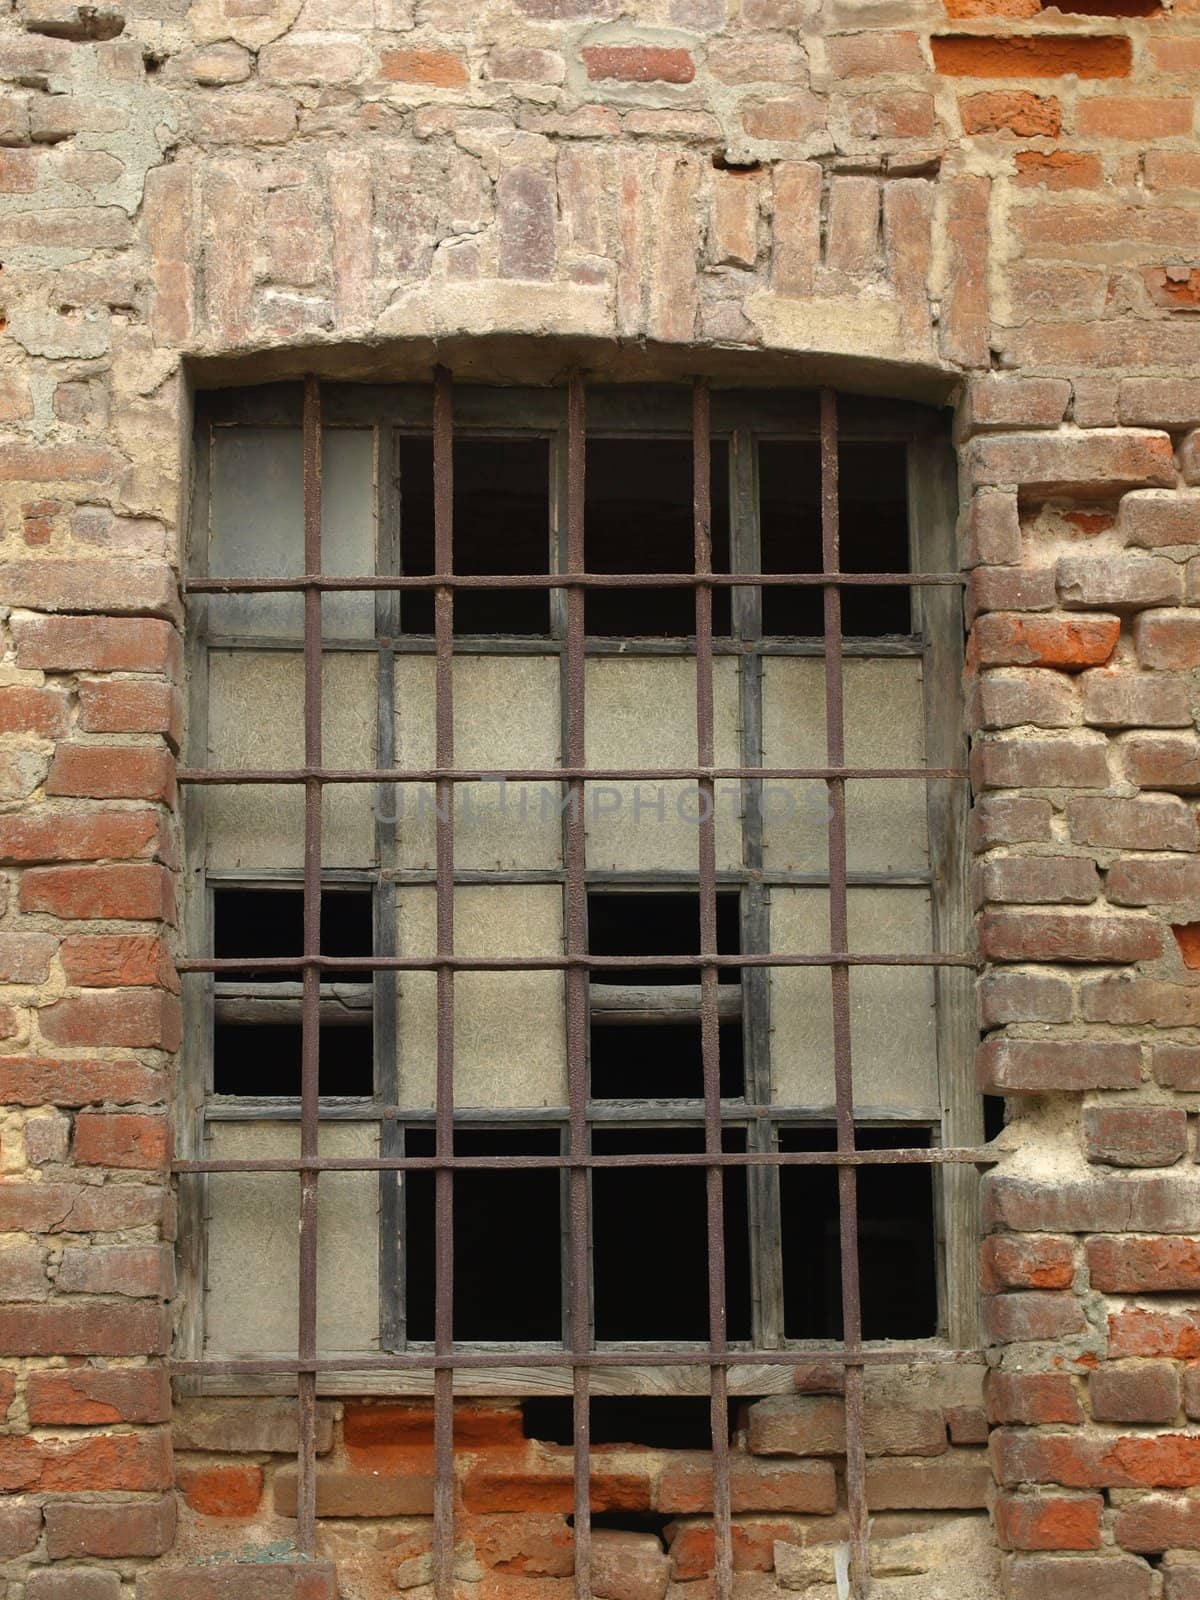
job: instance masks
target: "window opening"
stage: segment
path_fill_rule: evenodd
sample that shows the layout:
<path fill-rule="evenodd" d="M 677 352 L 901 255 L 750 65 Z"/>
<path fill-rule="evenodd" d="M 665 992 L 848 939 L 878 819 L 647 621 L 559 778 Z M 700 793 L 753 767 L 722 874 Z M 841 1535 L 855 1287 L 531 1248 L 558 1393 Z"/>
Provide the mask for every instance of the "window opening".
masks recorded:
<path fill-rule="evenodd" d="M 592 1445 L 634 1445 L 646 1448 L 707 1450 L 711 1444 L 712 1410 L 709 1396 L 597 1396 L 591 1402 L 590 1432 Z M 527 1438 L 568 1446 L 573 1442 L 572 1405 L 568 1398 L 540 1397 L 522 1402 L 523 1428 Z M 727 1409 L 727 1436 L 732 1439 L 739 1412 L 746 1403 L 744 1396 L 729 1402 Z M 593 1516 L 593 1525 L 599 1525 L 598 1515 Z"/>

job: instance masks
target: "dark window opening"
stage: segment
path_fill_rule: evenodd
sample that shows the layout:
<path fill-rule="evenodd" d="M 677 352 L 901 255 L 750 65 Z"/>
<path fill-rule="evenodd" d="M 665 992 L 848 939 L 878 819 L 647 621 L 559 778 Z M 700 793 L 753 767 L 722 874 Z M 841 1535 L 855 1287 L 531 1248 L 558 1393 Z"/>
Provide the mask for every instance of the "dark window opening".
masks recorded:
<path fill-rule="evenodd" d="M 297 1024 L 238 1025 L 217 1023 L 214 1028 L 213 1067 L 213 1093 L 230 1096 L 299 1098 L 301 1091 L 301 1026 Z M 370 1097 L 373 1092 L 373 1057 L 372 1030 L 369 1024 L 354 1027 L 321 1025 L 319 1032 L 318 1093 L 324 1097 Z"/>
<path fill-rule="evenodd" d="M 619 984 L 634 990 L 651 986 L 689 986 L 698 992 L 700 968 L 656 967 L 649 962 L 645 967 L 597 971 L 592 975 L 593 993 L 590 1038 L 590 1092 L 594 1099 L 701 1099 L 704 1092 L 701 1029 L 698 1014 L 690 1012 L 679 1020 L 665 1020 L 665 1009 L 654 1010 L 652 997 L 644 996 L 647 1014 L 643 1021 L 634 1009 L 617 1013 L 605 1009 L 606 991 Z M 588 897 L 589 941 L 592 954 L 647 956 L 699 952 L 699 895 L 694 891 L 662 893 L 590 893 Z M 741 1018 L 734 1014 L 719 1025 L 720 1093 L 725 1099 L 744 1095 L 744 1052 Z M 740 948 L 740 901 L 737 891 L 717 893 L 717 953 L 736 954 Z M 737 968 L 721 968 L 718 973 L 724 1000 L 733 999 L 741 978 Z"/>
<path fill-rule="evenodd" d="M 594 1396 L 590 1402 L 590 1434 L 592 1445 L 632 1445 L 647 1448 L 706 1450 L 711 1448 L 711 1406 L 708 1396 Z M 522 1402 L 524 1432 L 527 1438 L 567 1446 L 573 1442 L 573 1400 L 569 1397 L 545 1397 Z M 727 1438 L 732 1439 L 740 1409 L 746 1402 L 741 1398 L 728 1402 Z M 594 1514 L 593 1525 L 600 1525 Z"/>
<path fill-rule="evenodd" d="M 458 439 L 454 441 L 453 562 L 455 572 L 465 575 L 549 573 L 549 448 L 546 439 Z M 402 572 L 416 576 L 434 572 L 433 446 L 431 436 L 400 436 L 398 450 Z M 545 635 L 549 630 L 549 590 L 545 589 L 456 590 L 454 596 L 454 634 Z M 407 591 L 400 600 L 403 632 L 430 635 L 434 630 L 433 591 Z"/>
<path fill-rule="evenodd" d="M 462 1341 L 561 1341 L 562 1333 L 560 1170 L 542 1169 L 460 1169 L 453 1173 L 453 1338 Z M 435 1275 L 435 1177 L 432 1171 L 414 1171 L 404 1175 L 405 1201 L 404 1260 L 408 1338 L 419 1341 L 434 1339 Z M 504 1132 L 457 1129 L 453 1142 L 456 1156 L 553 1156 L 559 1154 L 559 1137 L 555 1131 L 524 1130 Z M 406 1154 L 432 1157 L 436 1146 L 431 1129 L 410 1129 L 405 1136 Z"/>
<path fill-rule="evenodd" d="M 985 1142 L 990 1142 L 1002 1132 L 1006 1121 L 1006 1103 L 1002 1096 L 983 1095 L 983 1107 L 984 1135 Z"/>
<path fill-rule="evenodd" d="M 932 1168 L 915 1165 L 858 1167 L 859 1267 L 863 1339 L 921 1339 L 937 1334 L 936 1246 Z M 832 1167 L 785 1166 L 780 1169 L 785 1337 L 793 1339 L 843 1339 L 837 1170 Z M 856 1142 L 861 1149 L 927 1148 L 932 1142 L 927 1128 L 857 1129 Z M 833 1129 L 793 1129 L 782 1132 L 779 1147 L 785 1151 L 823 1151 L 837 1148 Z"/>
<path fill-rule="evenodd" d="M 706 1177 L 702 1167 L 632 1166 L 596 1168 L 592 1178 L 594 1312 L 596 1339 L 619 1341 L 709 1340 Z M 746 1169 L 724 1169 L 727 1337 L 738 1342 L 750 1338 L 749 1232 Z M 701 1129 L 596 1129 L 592 1136 L 593 1155 L 627 1155 L 703 1153 L 704 1137 Z M 728 1128 L 723 1135 L 723 1151 L 745 1151 L 745 1132 Z"/>
<path fill-rule="evenodd" d="M 291 887 L 275 888 L 216 887 L 213 897 L 214 956 L 218 958 L 286 957 L 303 955 L 303 890 Z M 321 894 L 320 937 L 322 954 L 338 957 L 370 956 L 372 952 L 372 897 L 369 890 L 325 888 Z M 250 967 L 218 973 L 218 980 L 243 983 L 294 982 L 300 977 L 300 969 L 257 969 Z"/>
<path fill-rule="evenodd" d="M 690 439 L 589 439 L 586 449 L 585 570 L 596 573 L 689 573 L 694 570 L 693 449 Z M 691 587 L 647 588 L 588 589 L 585 604 L 586 632 L 591 635 L 629 637 L 695 635 L 695 592 Z M 728 447 L 718 440 L 711 446 L 712 568 L 720 574 L 730 571 Z M 713 590 L 713 632 L 719 636 L 731 633 L 729 588 Z"/>
<path fill-rule="evenodd" d="M 849 442 L 840 446 L 840 567 L 846 573 L 902 573 L 910 570 L 907 500 L 907 455 L 904 445 Z M 822 571 L 819 445 L 805 441 L 772 441 L 759 445 L 760 514 L 763 573 Z M 842 591 L 842 627 L 846 636 L 909 635 L 912 623 L 909 589 L 897 586 L 844 587 Z M 762 590 L 763 632 L 769 635 L 820 637 L 824 632 L 822 588 L 767 586 Z"/>

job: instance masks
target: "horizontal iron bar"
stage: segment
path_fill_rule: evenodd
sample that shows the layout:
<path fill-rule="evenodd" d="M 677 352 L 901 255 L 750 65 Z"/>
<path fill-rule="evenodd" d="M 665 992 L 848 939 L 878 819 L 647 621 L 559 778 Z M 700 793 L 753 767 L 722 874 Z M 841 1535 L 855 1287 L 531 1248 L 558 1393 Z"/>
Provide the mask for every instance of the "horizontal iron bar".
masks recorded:
<path fill-rule="evenodd" d="M 289 577 L 195 577 L 185 580 L 186 592 L 201 594 L 251 594 L 320 591 L 329 592 L 452 589 L 627 588 L 767 587 L 962 586 L 966 578 L 956 573 L 641 573 L 561 573 L 473 574 L 458 573 L 357 576 L 314 574 Z"/>
<path fill-rule="evenodd" d="M 326 1157 L 203 1159 L 172 1161 L 173 1172 L 274 1173 L 336 1171 L 516 1170 L 634 1168 L 729 1168 L 803 1166 L 961 1165 L 993 1166 L 999 1158 L 985 1148 L 927 1148 L 808 1152 L 681 1152 L 587 1156 L 576 1160 L 567 1155 L 526 1156 Z"/>
<path fill-rule="evenodd" d="M 421 1370 L 437 1368 L 476 1369 L 563 1367 L 575 1368 L 668 1366 L 768 1366 L 828 1363 L 848 1366 L 915 1363 L 982 1364 L 979 1352 L 913 1344 L 882 1347 L 840 1346 L 803 1349 L 789 1347 L 768 1351 L 665 1350 L 661 1349 L 574 1352 L 569 1349 L 483 1352 L 471 1349 L 442 1354 L 424 1350 L 383 1355 L 303 1359 L 288 1357 L 240 1360 L 209 1360 L 169 1359 L 170 1370 L 177 1375 L 253 1375 Z"/>
<path fill-rule="evenodd" d="M 321 955 L 288 957 L 199 957 L 179 959 L 175 964 L 179 972 L 215 972 L 253 968 L 260 970 L 297 970 L 311 967 L 334 971 L 435 971 L 440 969 L 468 971 L 553 971 L 580 968 L 599 970 L 627 970 L 652 965 L 657 968 L 694 968 L 699 965 L 730 968 L 769 967 L 897 966 L 902 967 L 943 966 L 977 968 L 980 962 L 973 955 L 935 952 L 870 954 L 844 952 L 798 953 L 763 952 L 759 953 L 637 956 L 565 955 L 532 957 L 404 956 L 373 956 L 339 957 Z"/>
<path fill-rule="evenodd" d="M 628 769 L 567 766 L 508 770 L 467 768 L 353 769 L 302 766 L 270 769 L 181 768 L 175 773 L 179 782 L 208 785 L 302 785 L 315 780 L 324 784 L 477 783 L 560 783 L 578 779 L 593 782 L 752 781 L 907 780 L 964 780 L 969 776 L 964 768 L 884 767 L 685 767 Z"/>

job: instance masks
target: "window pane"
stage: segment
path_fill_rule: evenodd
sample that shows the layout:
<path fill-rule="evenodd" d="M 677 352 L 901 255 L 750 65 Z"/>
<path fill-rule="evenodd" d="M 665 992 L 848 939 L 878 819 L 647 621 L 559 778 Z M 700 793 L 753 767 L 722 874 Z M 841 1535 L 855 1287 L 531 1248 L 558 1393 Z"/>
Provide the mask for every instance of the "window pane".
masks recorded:
<path fill-rule="evenodd" d="M 299 1248 L 299 1179 L 295 1173 L 219 1173 L 210 1175 L 207 1268 L 206 1337 L 208 1353 L 227 1356 L 295 1352 L 297 1345 Z M 378 1174 L 373 1172 L 322 1173 L 318 1187 L 318 1343 L 323 1352 L 378 1349 Z M 217 1123 L 210 1126 L 210 1155 L 216 1159 L 271 1159 L 297 1156 L 301 1145 L 297 1123 Z M 319 1133 L 322 1155 L 372 1157 L 378 1154 L 377 1128 L 368 1124 L 324 1123 Z"/>
<path fill-rule="evenodd" d="M 304 570 L 303 469 L 301 429 L 219 428 L 212 433 L 209 570 L 214 575 L 234 577 L 300 576 Z M 322 570 L 340 576 L 371 575 L 375 571 L 376 503 L 373 431 L 369 430 L 324 429 L 322 439 Z M 212 634 L 299 638 L 303 631 L 303 597 L 299 594 L 210 597 L 208 626 Z M 370 593 L 328 593 L 321 603 L 325 638 L 362 638 L 374 634 L 374 599 Z"/>
<path fill-rule="evenodd" d="M 924 763 L 923 663 L 917 659 L 849 659 L 843 662 L 845 750 L 848 766 L 920 768 Z M 928 833 L 925 780 L 865 779 L 846 783 L 847 865 L 852 872 L 920 872 L 928 869 Z M 827 761 L 825 738 L 825 664 L 820 658 L 767 658 L 763 665 L 764 764 L 769 767 L 823 767 Z M 784 783 L 772 779 L 764 799 L 764 862 L 772 870 L 825 871 L 828 866 L 828 791 L 824 781 Z"/>
<path fill-rule="evenodd" d="M 851 1039 L 855 1107 L 860 1111 L 870 1107 L 936 1111 L 938 1100 L 933 972 L 931 967 L 853 967 L 850 971 Z M 829 969 L 817 967 L 770 968 L 772 1082 L 776 1103 L 824 1107 L 834 1104 L 832 995 Z M 928 891 L 923 889 L 851 888 L 848 899 L 850 949 L 866 953 L 923 953 L 933 948 Z M 829 951 L 828 893 L 824 888 L 775 888 L 770 891 L 771 948 L 781 953 L 821 953 Z"/>
<path fill-rule="evenodd" d="M 564 983 L 561 970 L 459 972 L 455 978 L 455 1103 L 464 1106 L 537 1106 L 566 1104 Z M 455 890 L 455 949 L 460 955 L 517 957 L 562 954 L 562 891 L 557 885 L 461 886 Z M 436 978 L 433 972 L 402 972 L 397 975 L 400 1102 L 408 1107 L 433 1107 L 436 1067 Z M 402 955 L 432 956 L 436 947 L 436 898 L 433 886 L 403 887 L 397 893 L 397 950 Z"/>
<path fill-rule="evenodd" d="M 586 450 L 585 569 L 594 573 L 687 573 L 694 572 L 693 447 L 690 439 L 621 439 L 588 439 Z M 695 635 L 695 593 L 691 588 L 588 589 L 585 604 L 586 631 L 593 635 L 622 636 Z M 712 532 L 712 567 L 715 572 L 729 572 L 729 512 L 728 445 L 716 440 L 711 450 Z M 713 598 L 713 632 L 719 636 L 730 633 L 729 589 L 718 589 Z"/>
<path fill-rule="evenodd" d="M 557 657 L 461 656 L 453 664 L 455 760 L 460 767 L 503 771 L 524 768 L 543 770 L 560 766 L 559 667 Z M 455 784 L 455 863 L 460 868 L 481 869 L 557 867 L 562 858 L 562 821 L 559 784 L 514 784 L 501 791 L 499 784 Z M 427 656 L 399 656 L 395 663 L 396 765 L 407 769 L 431 768 L 435 757 L 434 660 Z M 435 863 L 436 829 L 433 785 L 398 785 L 387 798 L 391 813 L 397 816 L 397 852 L 402 866 L 431 868 Z"/>
<path fill-rule="evenodd" d="M 839 449 L 840 565 L 844 572 L 900 573 L 909 571 L 906 448 L 898 443 L 843 442 Z M 763 441 L 759 447 L 760 516 L 763 572 L 818 572 L 822 570 L 819 445 L 814 441 Z M 904 587 L 843 588 L 842 629 L 848 636 L 905 635 L 912 629 L 909 593 Z M 763 590 L 763 627 L 766 634 L 816 636 L 824 634 L 823 593 L 819 587 L 772 587 Z"/>
<path fill-rule="evenodd" d="M 453 1175 L 454 1284 L 453 1338 L 463 1341 L 561 1341 L 563 1324 L 562 1309 L 560 1170 L 549 1168 L 524 1170 L 458 1170 Z M 410 1340 L 433 1340 L 435 1258 L 434 1173 L 417 1171 L 406 1175 L 405 1271 L 407 1331 Z M 457 1129 L 453 1146 L 457 1156 L 556 1156 L 559 1152 L 559 1134 L 554 1130 L 501 1132 Z M 432 1156 L 436 1151 L 432 1130 L 409 1129 L 404 1137 L 407 1155 Z"/>
<path fill-rule="evenodd" d="M 209 766 L 229 768 L 292 768 L 304 765 L 304 662 L 298 652 L 216 651 L 209 654 Z M 206 808 L 209 865 L 221 868 L 297 868 L 303 865 L 304 793 L 302 784 L 268 786 L 243 785 L 208 788 Z M 370 769 L 376 761 L 376 664 L 373 654 L 327 652 L 323 659 L 323 758 L 329 767 Z M 322 860 L 327 867 L 362 867 L 375 859 L 372 785 L 338 784 L 325 787 L 322 804 Z"/>
<path fill-rule="evenodd" d="M 459 437 L 454 441 L 453 550 L 454 571 L 468 575 L 548 573 L 549 569 L 549 445 L 546 439 L 485 440 Z M 416 575 L 434 572 L 433 448 L 431 436 L 400 436 L 398 450 L 401 508 L 401 559 L 404 572 Z M 548 589 L 456 590 L 454 605 L 455 634 L 545 634 L 550 630 Z M 434 627 L 433 591 L 409 591 L 401 600 L 402 625 L 405 633 L 432 634 Z"/>

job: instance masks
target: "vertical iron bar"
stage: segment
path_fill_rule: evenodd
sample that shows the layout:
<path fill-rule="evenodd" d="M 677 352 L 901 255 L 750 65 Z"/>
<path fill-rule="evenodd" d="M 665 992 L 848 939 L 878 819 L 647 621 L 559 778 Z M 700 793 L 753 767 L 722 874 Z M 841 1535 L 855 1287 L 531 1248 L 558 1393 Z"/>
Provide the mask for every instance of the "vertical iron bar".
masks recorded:
<path fill-rule="evenodd" d="M 850 1360 L 845 1369 L 846 1468 L 849 1527 L 851 1591 L 857 1600 L 866 1595 L 869 1583 L 865 1456 L 863 1430 L 863 1366 Z M 847 1164 L 838 1168 L 843 1339 L 850 1355 L 861 1350 L 861 1331 L 856 1170 Z M 837 1143 L 838 1152 L 854 1151 L 855 1141 L 848 964 L 835 962 L 831 968 Z M 840 588 L 835 584 L 824 585 L 826 749 L 828 766 L 845 765 L 843 648 Z M 840 567 L 838 424 L 835 391 L 821 390 L 820 421 L 822 555 L 824 574 L 838 574 Z M 827 778 L 829 809 L 829 915 L 831 951 L 848 950 L 847 867 L 845 779 Z"/>
<path fill-rule="evenodd" d="M 569 1154 L 573 1164 L 569 1176 L 569 1228 L 571 1275 L 571 1337 L 573 1384 L 573 1446 L 575 1589 L 577 1600 L 591 1600 L 590 1438 L 589 1370 L 578 1362 L 590 1350 L 589 1237 L 588 1174 L 583 1164 L 590 1150 L 587 1117 L 587 973 L 582 967 L 571 967 L 566 973 L 569 1122 Z M 567 450 L 567 573 L 572 576 L 584 573 L 585 400 L 582 376 L 576 371 L 569 378 Z M 570 768 L 581 768 L 585 762 L 585 592 L 579 584 L 567 588 L 566 690 L 567 700 L 565 761 Z M 569 779 L 566 832 L 566 948 L 569 956 L 586 952 L 586 847 L 583 779 Z"/>
<path fill-rule="evenodd" d="M 302 1361 L 315 1358 L 317 1345 L 318 1173 L 309 1169 L 300 1174 L 298 1351 Z M 304 571 L 311 578 L 321 572 L 321 398 L 318 380 L 310 374 L 305 381 L 303 409 L 303 473 Z M 306 965 L 303 976 L 301 1027 L 301 1156 L 309 1158 L 318 1156 L 319 1120 L 320 970 Z M 320 589 L 311 585 L 304 590 L 304 746 L 306 767 L 322 766 L 322 598 Z M 297 1538 L 300 1549 L 311 1554 L 315 1545 L 316 1489 L 315 1446 L 315 1373 L 297 1374 L 298 1434 Z M 303 883 L 303 954 L 320 955 L 322 780 L 311 776 L 305 780 Z"/>
<path fill-rule="evenodd" d="M 433 1566 L 436 1600 L 451 1600 L 453 1586 L 454 1532 L 453 1368 L 438 1366 L 434 1370 L 434 1407 L 435 1461 Z M 442 578 L 453 571 L 453 391 L 450 371 L 440 366 L 435 369 L 433 436 L 435 572 Z M 436 1056 L 435 1149 L 441 1159 L 454 1154 L 454 973 L 443 964 L 436 974 Z M 436 1266 L 435 1311 L 435 1355 L 450 1356 L 453 1343 L 453 1172 L 439 1167 L 435 1177 L 435 1244 Z M 453 588 L 443 583 L 435 588 L 435 743 L 437 767 L 451 768 L 454 758 L 453 709 Z M 437 780 L 435 805 L 436 947 L 438 958 L 454 954 L 454 785 L 447 779 Z"/>
<path fill-rule="evenodd" d="M 698 780 L 699 834 L 699 906 L 701 969 L 701 1028 L 706 1156 L 720 1155 L 722 1148 L 718 982 L 718 969 L 704 957 L 717 954 L 715 780 L 703 777 Z M 715 1364 L 710 1367 L 710 1395 L 717 1600 L 730 1600 L 732 1589 L 732 1548 L 728 1413 L 728 1374 L 725 1365 Z M 698 577 L 712 573 L 711 530 L 711 432 L 710 395 L 707 382 L 697 379 L 693 388 L 693 468 L 694 570 Z M 722 1168 L 714 1164 L 705 1169 L 707 1226 L 709 1343 L 715 1356 L 727 1349 L 725 1284 L 724 1192 Z M 715 765 L 712 586 L 699 581 L 695 590 L 697 759 L 700 767 Z"/>

